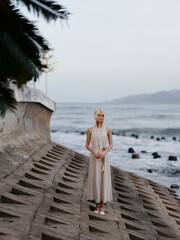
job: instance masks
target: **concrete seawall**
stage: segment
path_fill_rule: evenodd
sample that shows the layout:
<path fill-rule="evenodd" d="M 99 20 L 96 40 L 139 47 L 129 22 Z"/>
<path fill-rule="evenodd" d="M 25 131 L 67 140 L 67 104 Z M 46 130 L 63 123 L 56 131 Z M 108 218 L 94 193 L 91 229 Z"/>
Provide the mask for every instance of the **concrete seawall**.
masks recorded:
<path fill-rule="evenodd" d="M 95 240 L 180 240 L 180 200 L 174 191 L 168 188 L 154 182 L 118 168 L 111 166 L 112 185 L 113 195 L 113 203 L 105 203 L 105 215 L 96 214 L 94 211 L 96 205 L 94 201 L 87 201 L 87 192 L 88 170 L 89 158 L 52 141 L 50 137 L 49 125 L 52 112 L 55 110 L 55 105 L 43 96 L 39 103 L 38 92 L 31 99 L 31 103 L 23 98 L 25 92 L 30 91 L 33 95 L 35 90 L 28 89 L 24 90 L 22 88 L 21 97 L 16 115 L 9 112 L 4 120 L 0 123 L 1 135 L 0 145 L 1 149 L 0 158 L 1 162 L 0 183 L 0 240 Z"/>
<path fill-rule="evenodd" d="M 5 117 L 0 119 L 0 163 L 1 167 L 0 172 L 0 180 L 8 174 L 19 165 L 23 163 L 32 154 L 50 141 L 50 121 L 52 113 L 55 109 L 56 106 L 54 102 L 43 94 L 38 90 L 30 88 L 26 86 L 19 90 L 17 88 L 15 85 L 11 85 L 15 92 L 16 100 L 18 101 L 17 105 L 17 109 L 15 113 L 8 110 Z"/>

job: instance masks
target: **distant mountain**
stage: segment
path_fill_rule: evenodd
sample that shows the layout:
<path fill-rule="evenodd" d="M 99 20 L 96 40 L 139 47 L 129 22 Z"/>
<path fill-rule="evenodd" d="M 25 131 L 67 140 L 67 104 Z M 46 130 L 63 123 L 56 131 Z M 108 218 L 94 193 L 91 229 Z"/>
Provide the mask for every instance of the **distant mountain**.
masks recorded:
<path fill-rule="evenodd" d="M 162 91 L 150 94 L 131 95 L 126 97 L 121 98 L 110 101 L 109 103 L 120 104 L 134 104 L 132 103 L 139 104 L 176 104 L 180 104 L 180 90 L 172 90 L 170 91 Z"/>

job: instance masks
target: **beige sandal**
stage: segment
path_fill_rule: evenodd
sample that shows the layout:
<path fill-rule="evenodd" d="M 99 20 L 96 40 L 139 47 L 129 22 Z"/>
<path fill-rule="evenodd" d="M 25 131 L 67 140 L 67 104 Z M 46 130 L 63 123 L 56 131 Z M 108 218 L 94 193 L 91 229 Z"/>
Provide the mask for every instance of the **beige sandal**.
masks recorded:
<path fill-rule="evenodd" d="M 105 214 L 104 208 L 101 208 L 100 212 L 99 213 L 103 215 Z"/>
<path fill-rule="evenodd" d="M 99 207 L 97 207 L 94 211 L 95 213 L 99 213 Z"/>

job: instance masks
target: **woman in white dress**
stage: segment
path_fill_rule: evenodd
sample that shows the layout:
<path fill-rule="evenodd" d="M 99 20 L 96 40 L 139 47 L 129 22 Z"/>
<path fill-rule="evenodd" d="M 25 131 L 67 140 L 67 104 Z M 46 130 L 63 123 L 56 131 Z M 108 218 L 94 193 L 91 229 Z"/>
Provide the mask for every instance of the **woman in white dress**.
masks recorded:
<path fill-rule="evenodd" d="M 87 200 L 94 200 L 96 203 L 96 208 L 94 212 L 102 214 L 105 214 L 104 207 L 104 203 L 113 201 L 112 190 L 111 176 L 110 167 L 109 161 L 107 153 L 111 150 L 113 146 L 112 137 L 112 132 L 110 128 L 103 125 L 104 119 L 104 113 L 103 109 L 97 109 L 94 114 L 96 125 L 93 127 L 88 128 L 87 135 L 86 144 L 86 148 L 91 152 L 89 160 L 88 179 L 88 185 Z M 107 145 L 109 141 L 109 147 Z M 91 141 L 91 146 L 89 145 Z"/>

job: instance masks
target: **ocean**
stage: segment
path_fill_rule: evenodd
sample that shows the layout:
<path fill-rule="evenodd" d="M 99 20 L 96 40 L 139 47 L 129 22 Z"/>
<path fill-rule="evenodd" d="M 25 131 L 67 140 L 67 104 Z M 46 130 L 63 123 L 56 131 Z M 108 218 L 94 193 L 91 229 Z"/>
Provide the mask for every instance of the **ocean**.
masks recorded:
<path fill-rule="evenodd" d="M 104 125 L 110 127 L 112 131 L 113 147 L 108 153 L 110 164 L 121 169 L 131 172 L 161 184 L 167 187 L 171 187 L 171 184 L 176 184 L 180 186 L 180 105 L 154 105 L 124 104 L 96 103 L 57 103 L 56 108 L 56 112 L 53 114 L 50 125 L 51 131 L 51 139 L 56 142 L 85 155 L 89 156 L 90 152 L 85 148 L 86 140 L 86 134 L 88 128 L 95 125 L 94 116 L 95 109 L 100 108 L 104 108 L 105 116 Z M 140 157 L 139 159 L 132 159 L 132 154 L 127 152 L 129 148 L 133 148 Z M 167 159 L 172 155 L 177 157 L 177 161 L 171 161 Z M 152 153 L 156 152 L 162 157 L 154 159 Z M 179 197 L 180 197 L 180 189 L 174 189 Z"/>

